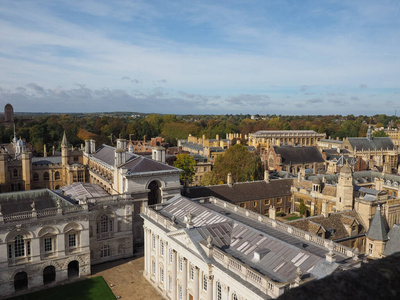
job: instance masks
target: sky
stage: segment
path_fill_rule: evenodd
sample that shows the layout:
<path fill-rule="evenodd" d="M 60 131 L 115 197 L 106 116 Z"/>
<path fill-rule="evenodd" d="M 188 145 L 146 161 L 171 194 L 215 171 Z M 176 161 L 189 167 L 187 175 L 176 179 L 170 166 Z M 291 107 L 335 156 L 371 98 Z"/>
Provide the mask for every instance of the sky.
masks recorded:
<path fill-rule="evenodd" d="M 149 113 L 196 114 L 244 114 L 323 115 L 334 114 L 349 115 L 400 114 L 400 0 L 325 1 L 247 0 L 214 1 L 180 0 L 107 1 L 97 0 L 62 1 L 38 0 L 33 1 L 1 0 L 0 5 L 0 107 L 11 102 L 15 112 L 102 112 L 125 111 Z"/>

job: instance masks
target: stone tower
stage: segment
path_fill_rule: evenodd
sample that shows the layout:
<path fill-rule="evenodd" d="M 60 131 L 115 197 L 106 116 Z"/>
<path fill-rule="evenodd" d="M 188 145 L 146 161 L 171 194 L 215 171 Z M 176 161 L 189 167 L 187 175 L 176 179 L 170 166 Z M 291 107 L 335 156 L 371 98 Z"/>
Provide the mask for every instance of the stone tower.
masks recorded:
<path fill-rule="evenodd" d="M 63 140 L 62 138 L 61 147 L 62 162 L 63 170 L 63 181 L 66 185 L 70 184 L 70 182 L 68 176 L 68 167 L 67 169 L 68 163 L 68 142 L 67 140 L 65 131 L 64 130 Z"/>
<path fill-rule="evenodd" d="M 385 249 L 386 242 L 388 241 L 388 237 L 386 231 L 383 218 L 381 212 L 380 205 L 378 205 L 373 218 L 370 224 L 368 232 L 366 234 L 366 253 L 369 257 L 374 258 L 382 258 L 382 255 Z"/>
<path fill-rule="evenodd" d="M 353 208 L 354 189 L 353 182 L 353 173 L 351 167 L 346 163 L 342 168 L 339 174 L 336 197 L 336 211 L 340 211 Z"/>
<path fill-rule="evenodd" d="M 14 121 L 14 115 L 13 106 L 10 104 L 6 104 L 4 110 L 4 122 L 7 123 L 13 123 Z"/>
<path fill-rule="evenodd" d="M 32 153 L 27 151 L 23 151 L 21 155 L 22 167 L 22 178 L 24 182 L 25 186 L 24 189 L 27 190 L 31 190 L 32 170 Z"/>

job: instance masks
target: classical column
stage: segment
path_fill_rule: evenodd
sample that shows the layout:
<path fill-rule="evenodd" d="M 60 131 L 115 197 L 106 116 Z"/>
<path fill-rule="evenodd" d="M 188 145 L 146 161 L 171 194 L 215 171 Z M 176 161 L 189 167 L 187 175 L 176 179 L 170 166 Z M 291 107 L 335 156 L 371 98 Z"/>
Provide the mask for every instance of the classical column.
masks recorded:
<path fill-rule="evenodd" d="M 172 253 L 172 291 L 172 295 L 171 299 L 174 300 L 178 299 L 177 298 L 177 254 L 175 250 L 171 249 Z"/>
<path fill-rule="evenodd" d="M 182 299 L 187 300 L 187 279 L 188 275 L 187 266 L 187 260 L 186 258 L 182 258 L 183 267 L 182 272 Z"/>
<path fill-rule="evenodd" d="M 214 277 L 215 276 L 212 275 L 208 276 L 207 281 L 208 281 L 207 284 L 207 300 L 213 300 L 213 285 Z"/>
<path fill-rule="evenodd" d="M 155 277 L 155 281 L 158 286 L 160 279 L 160 262 L 159 264 L 160 244 L 159 235 L 157 235 L 156 238 L 155 252 L 156 262 Z"/>
<path fill-rule="evenodd" d="M 199 268 L 197 267 L 193 267 L 195 268 L 194 271 L 194 300 L 199 300 L 199 288 L 200 284 L 199 279 Z"/>

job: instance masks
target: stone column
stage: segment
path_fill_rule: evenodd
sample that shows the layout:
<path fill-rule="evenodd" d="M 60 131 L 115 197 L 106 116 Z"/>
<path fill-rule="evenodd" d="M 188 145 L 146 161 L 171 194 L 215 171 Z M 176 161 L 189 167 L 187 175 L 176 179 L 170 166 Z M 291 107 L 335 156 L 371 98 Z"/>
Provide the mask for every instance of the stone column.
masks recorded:
<path fill-rule="evenodd" d="M 148 258 L 150 254 L 149 251 L 147 242 L 148 240 L 148 231 L 147 227 L 144 227 L 144 261 L 144 276 L 147 277 L 148 271 Z"/>
<path fill-rule="evenodd" d="M 175 250 L 172 250 L 172 275 L 172 295 L 171 299 L 174 300 L 178 299 L 177 298 L 177 254 Z"/>
<path fill-rule="evenodd" d="M 157 285 L 159 285 L 160 277 L 160 272 L 159 267 L 160 269 L 159 256 L 160 244 L 159 235 L 157 235 L 156 238 L 155 252 L 156 262 L 155 277 L 155 281 Z"/>
<path fill-rule="evenodd" d="M 187 264 L 187 260 L 186 258 L 182 258 L 183 267 L 182 272 L 182 299 L 187 300 L 187 279 L 188 275 Z"/>
<path fill-rule="evenodd" d="M 214 277 L 215 276 L 211 275 L 208 277 L 207 288 L 207 300 L 213 300 L 213 287 Z"/>
<path fill-rule="evenodd" d="M 199 279 L 199 268 L 197 267 L 193 267 L 195 268 L 194 271 L 194 300 L 199 300 L 199 288 L 200 284 Z"/>

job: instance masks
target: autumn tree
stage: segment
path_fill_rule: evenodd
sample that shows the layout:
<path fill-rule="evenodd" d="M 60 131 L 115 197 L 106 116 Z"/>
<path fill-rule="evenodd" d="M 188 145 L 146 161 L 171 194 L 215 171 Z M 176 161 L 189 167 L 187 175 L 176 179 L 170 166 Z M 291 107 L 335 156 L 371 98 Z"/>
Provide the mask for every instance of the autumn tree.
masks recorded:
<path fill-rule="evenodd" d="M 180 180 L 182 184 L 186 185 L 187 181 L 189 183 L 193 181 L 193 177 L 195 173 L 195 169 L 194 168 L 196 164 L 195 159 L 194 161 L 193 157 L 188 154 L 179 154 L 176 156 L 176 160 L 174 163 L 174 167 L 178 168 L 183 170 L 183 171 L 180 175 Z"/>

